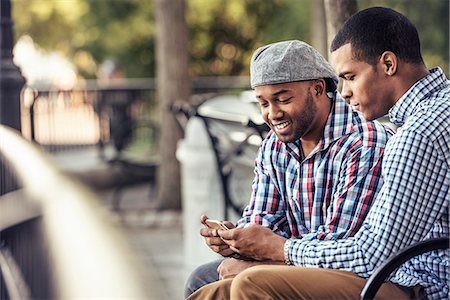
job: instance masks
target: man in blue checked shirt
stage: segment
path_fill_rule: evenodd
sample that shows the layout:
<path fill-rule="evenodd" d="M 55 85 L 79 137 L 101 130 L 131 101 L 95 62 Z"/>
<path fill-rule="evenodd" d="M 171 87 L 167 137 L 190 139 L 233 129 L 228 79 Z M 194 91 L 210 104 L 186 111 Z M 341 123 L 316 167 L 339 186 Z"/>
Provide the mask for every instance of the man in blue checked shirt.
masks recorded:
<path fill-rule="evenodd" d="M 350 18 L 336 36 L 331 46 L 332 60 L 343 83 L 342 95 L 369 119 L 380 117 L 389 112 L 390 121 L 401 127 L 395 136 L 388 141 L 383 159 L 383 186 L 359 231 L 352 237 L 330 240 L 287 239 L 283 241 L 272 240 L 277 244 L 275 253 L 260 258 L 276 257 L 279 261 L 284 257 L 288 266 L 259 266 L 245 270 L 232 280 L 222 281 L 220 285 L 208 285 L 200 290 L 206 298 L 214 293 L 222 298 L 244 299 L 357 299 L 367 279 L 378 266 L 394 253 L 416 242 L 435 237 L 449 236 L 450 164 L 450 82 L 439 67 L 427 71 L 421 56 L 418 32 L 407 18 L 397 12 L 387 8 L 373 7 L 359 12 Z M 403 295 L 386 295 L 391 299 L 407 298 L 422 299 L 449 299 L 449 250 L 437 250 L 415 257 L 398 269 L 386 284 L 395 284 L 403 290 Z M 219 235 L 232 247 L 236 249 L 231 232 L 219 231 Z"/>
<path fill-rule="evenodd" d="M 288 237 L 308 241 L 337 240 L 353 236 L 361 226 L 381 186 L 381 162 L 386 143 L 390 135 L 389 130 L 376 121 L 368 122 L 336 93 L 337 76 L 333 68 L 314 48 L 303 42 L 294 40 L 270 44 L 256 50 L 251 61 L 251 83 L 261 108 L 262 116 L 271 129 L 260 149 L 256 161 L 252 197 L 236 227 L 218 236 L 218 231 L 205 227 L 201 231 L 211 249 L 224 256 L 240 254 L 252 260 L 230 258 L 206 264 L 195 270 L 188 280 L 186 296 L 203 298 L 202 289 L 191 295 L 195 290 L 208 283 L 219 284 L 247 269 L 256 265 L 284 264 L 283 247 Z M 392 284 L 386 287 L 402 292 L 399 288 Z M 201 222 L 206 223 L 207 216 L 202 216 Z"/>

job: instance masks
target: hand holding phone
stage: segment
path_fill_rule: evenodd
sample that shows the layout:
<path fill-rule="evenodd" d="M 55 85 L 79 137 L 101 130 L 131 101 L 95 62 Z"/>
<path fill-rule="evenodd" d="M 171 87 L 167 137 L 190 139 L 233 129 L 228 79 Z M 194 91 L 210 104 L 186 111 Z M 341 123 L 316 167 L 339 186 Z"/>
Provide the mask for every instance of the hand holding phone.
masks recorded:
<path fill-rule="evenodd" d="M 229 230 L 229 229 L 225 224 L 224 222 L 212 219 L 206 219 L 205 222 L 206 226 L 207 226 L 212 229 L 215 229 L 219 230 L 220 229 L 225 230 Z"/>
<path fill-rule="evenodd" d="M 203 221 L 206 226 L 211 229 L 222 230 L 229 230 L 235 227 L 230 223 L 230 226 L 232 226 L 232 228 L 226 227 L 225 222 L 212 219 L 205 219 Z M 224 257 L 228 257 L 237 259 L 250 261 L 254 260 L 254 259 L 244 256 L 234 252 L 225 253 L 219 252 L 213 249 L 216 252 L 224 256 Z M 202 216 L 204 217 L 206 218 L 206 216 Z M 229 251 L 229 249 L 226 250 Z"/>

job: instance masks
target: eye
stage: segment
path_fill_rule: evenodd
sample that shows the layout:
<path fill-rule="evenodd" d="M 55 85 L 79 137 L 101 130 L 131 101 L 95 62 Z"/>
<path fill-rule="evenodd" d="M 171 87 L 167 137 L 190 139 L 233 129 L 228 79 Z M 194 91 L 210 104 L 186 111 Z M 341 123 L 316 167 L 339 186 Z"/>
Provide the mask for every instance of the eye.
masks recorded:
<path fill-rule="evenodd" d="M 268 107 L 269 103 L 268 105 L 268 101 L 262 100 L 257 101 L 259 102 L 260 107 L 264 108 L 267 107 Z"/>
<path fill-rule="evenodd" d="M 355 77 L 355 75 L 346 75 L 344 78 L 344 80 L 349 81 L 353 81 Z"/>
<path fill-rule="evenodd" d="M 278 102 L 283 103 L 288 103 L 293 97 L 294 96 L 291 96 L 287 97 L 282 97 L 277 99 Z"/>

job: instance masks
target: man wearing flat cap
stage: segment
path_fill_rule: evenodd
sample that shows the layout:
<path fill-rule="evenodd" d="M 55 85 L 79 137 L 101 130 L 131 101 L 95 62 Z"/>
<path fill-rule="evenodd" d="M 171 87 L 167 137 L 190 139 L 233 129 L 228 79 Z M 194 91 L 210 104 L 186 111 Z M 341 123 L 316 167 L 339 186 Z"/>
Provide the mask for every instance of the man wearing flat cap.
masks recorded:
<path fill-rule="evenodd" d="M 227 258 L 201 266 L 188 278 L 186 295 L 193 299 L 225 299 L 230 297 L 230 286 L 235 276 L 256 265 L 291 264 L 286 254 L 294 239 L 313 240 L 334 240 L 353 236 L 358 230 L 382 184 L 381 175 L 381 161 L 385 145 L 392 132 L 375 121 L 368 122 L 345 102 L 336 91 L 337 77 L 332 67 L 315 49 L 301 41 L 293 40 L 270 44 L 257 49 L 253 55 L 250 68 L 251 84 L 261 108 L 262 115 L 271 130 L 261 145 L 256 161 L 252 195 L 249 204 L 234 229 L 226 230 L 216 230 L 205 227 L 200 231 L 210 248 L 225 257 L 239 255 L 253 260 Z M 202 216 L 201 220 L 204 224 L 207 216 Z"/>

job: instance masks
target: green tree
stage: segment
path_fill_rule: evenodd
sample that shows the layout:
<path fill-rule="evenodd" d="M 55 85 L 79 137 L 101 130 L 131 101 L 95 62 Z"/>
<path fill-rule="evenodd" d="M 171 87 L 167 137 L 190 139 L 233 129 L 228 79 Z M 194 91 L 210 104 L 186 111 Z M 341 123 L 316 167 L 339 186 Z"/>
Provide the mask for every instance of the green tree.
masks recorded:
<path fill-rule="evenodd" d="M 97 68 L 105 59 L 113 59 L 123 68 L 128 77 L 154 77 L 154 26 L 152 1 L 136 0 L 117 1 L 103 0 L 69 0 L 65 1 L 55 0 L 13 0 L 13 10 L 16 38 L 27 33 L 39 46 L 50 51 L 62 52 L 76 65 L 83 76 L 89 78 L 95 77 Z"/>
<path fill-rule="evenodd" d="M 16 38 L 24 34 L 30 35 L 36 43 L 45 49 L 58 51 L 63 53 L 77 65 L 83 77 L 95 77 L 97 67 L 106 59 L 113 59 L 122 67 L 127 77 L 155 77 L 155 71 L 155 24 L 153 14 L 153 0 L 12 0 Z M 191 58 L 190 71 L 192 76 L 213 75 L 248 75 L 248 63 L 253 50 L 263 44 L 284 39 L 301 39 L 312 44 L 311 27 L 314 0 L 188 0 L 187 20 L 190 32 L 189 50 Z M 428 66 L 441 65 L 448 74 L 449 32 L 449 2 L 442 0 L 358 0 L 358 9 L 378 5 L 395 8 L 408 16 L 417 27 L 422 40 L 423 55 Z"/>
<path fill-rule="evenodd" d="M 92 36 L 76 47 L 77 51 L 81 51 L 89 53 L 97 64 L 107 59 L 112 59 L 121 66 L 127 77 L 153 77 L 155 74 L 155 53 L 154 49 L 155 29 L 153 14 L 153 1 L 132 0 L 124 1 L 117 1 L 93 0 L 85 2 L 88 7 L 89 12 L 80 18 L 80 25 L 82 29 L 82 37 L 86 34 Z"/>
<path fill-rule="evenodd" d="M 58 1 L 32 0 L 12 0 L 12 11 L 15 27 L 15 33 L 16 39 L 23 35 L 30 35 L 41 47 L 62 52 L 70 56 L 73 52 L 74 47 L 76 44 L 76 37 L 79 30 L 79 22 L 81 17 L 89 12 L 89 8 L 84 0 Z"/>
<path fill-rule="evenodd" d="M 254 49 L 266 43 L 291 38 L 309 38 L 309 1 L 301 0 L 262 1 L 256 0 L 219 0 L 213 1 L 189 0 L 190 7 L 188 17 L 191 33 L 190 48 L 192 60 L 191 67 L 194 75 L 235 75 L 248 74 L 248 63 Z"/>

